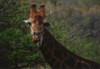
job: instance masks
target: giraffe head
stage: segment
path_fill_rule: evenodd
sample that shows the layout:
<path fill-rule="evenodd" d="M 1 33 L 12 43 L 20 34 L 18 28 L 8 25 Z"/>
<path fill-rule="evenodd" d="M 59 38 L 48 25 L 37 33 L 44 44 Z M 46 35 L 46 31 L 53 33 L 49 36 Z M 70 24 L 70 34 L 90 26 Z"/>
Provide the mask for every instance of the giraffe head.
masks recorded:
<path fill-rule="evenodd" d="M 45 17 L 45 5 L 41 5 L 39 11 L 36 10 L 36 4 L 32 4 L 30 8 L 30 12 L 29 19 L 28 20 L 24 20 L 24 22 L 29 24 L 30 26 L 32 37 L 32 41 L 37 43 L 38 42 L 41 40 L 41 36 L 44 28 L 45 26 L 44 27 Z"/>

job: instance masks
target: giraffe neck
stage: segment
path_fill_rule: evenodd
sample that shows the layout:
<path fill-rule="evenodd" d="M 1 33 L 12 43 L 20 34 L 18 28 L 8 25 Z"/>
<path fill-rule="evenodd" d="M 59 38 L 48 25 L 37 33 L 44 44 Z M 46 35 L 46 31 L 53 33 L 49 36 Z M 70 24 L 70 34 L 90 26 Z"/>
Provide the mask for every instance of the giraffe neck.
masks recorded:
<path fill-rule="evenodd" d="M 57 41 L 50 33 L 47 29 L 44 29 L 44 32 L 43 39 L 42 43 L 39 48 L 40 48 L 41 51 L 48 64 L 50 65 L 52 69 L 99 69 L 100 67 L 100 65 L 95 62 L 82 58 L 76 55 L 69 51 L 63 46 L 58 42 Z"/>

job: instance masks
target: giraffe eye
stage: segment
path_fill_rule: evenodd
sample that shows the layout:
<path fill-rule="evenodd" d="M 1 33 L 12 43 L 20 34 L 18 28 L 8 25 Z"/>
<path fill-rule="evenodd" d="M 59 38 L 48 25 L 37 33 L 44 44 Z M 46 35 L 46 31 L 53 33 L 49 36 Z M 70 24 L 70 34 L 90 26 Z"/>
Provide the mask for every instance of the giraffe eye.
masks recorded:
<path fill-rule="evenodd" d="M 29 21 L 28 25 L 31 26 L 31 23 Z"/>
<path fill-rule="evenodd" d="M 41 34 L 40 30 L 39 32 L 33 32 L 33 35 L 40 35 Z"/>

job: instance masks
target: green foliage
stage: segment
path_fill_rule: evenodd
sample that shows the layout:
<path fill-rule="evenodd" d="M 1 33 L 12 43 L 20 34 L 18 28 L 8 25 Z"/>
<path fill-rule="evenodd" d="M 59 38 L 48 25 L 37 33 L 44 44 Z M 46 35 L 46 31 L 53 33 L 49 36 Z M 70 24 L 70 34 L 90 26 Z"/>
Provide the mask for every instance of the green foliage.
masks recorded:
<path fill-rule="evenodd" d="M 88 5 L 91 0 L 77 0 L 75 1 L 80 2 L 86 5 Z"/>
<path fill-rule="evenodd" d="M 28 4 L 24 3 L 20 5 L 17 1 L 13 0 L 0 0 L 0 14 L 1 12 L 0 17 L 0 57 L 1 55 L 0 62 L 0 67 L 12 67 L 13 65 L 15 66 L 19 64 L 20 63 L 27 62 L 25 63 L 29 62 L 33 62 L 35 60 L 39 61 L 43 61 L 43 58 L 41 54 L 36 46 L 36 45 L 33 44 L 31 40 L 31 37 L 29 28 L 27 28 L 27 27 L 23 22 L 24 19 L 28 19 L 26 18 L 28 15 Z"/>
<path fill-rule="evenodd" d="M 91 60 L 100 63 L 100 59 L 99 58 L 100 54 L 99 50 L 100 52 L 100 43 L 99 43 L 100 41 L 96 38 L 93 36 L 91 36 L 91 33 L 93 32 L 90 32 L 94 30 L 88 27 L 90 27 L 92 22 L 91 21 L 91 16 L 89 15 L 83 15 L 77 11 L 72 11 L 70 8 L 66 10 L 59 11 L 56 13 L 52 14 L 52 17 L 51 15 L 49 19 L 48 17 L 48 19 L 52 26 L 52 29 L 50 30 L 51 32 L 61 44 L 65 45 L 66 47 L 67 48 L 74 53 L 80 56 Z M 93 18 L 97 18 L 95 14 L 94 15 L 95 17 Z M 70 14 L 69 10 L 70 11 L 73 13 Z M 96 21 L 97 23 L 100 21 Z M 59 13 L 60 15 L 60 16 L 58 15 Z M 98 30 L 100 29 L 95 29 Z M 68 15 L 69 13 L 70 15 Z"/>
<path fill-rule="evenodd" d="M 99 5 L 100 5 L 100 0 L 92 0 L 93 3 Z"/>
<path fill-rule="evenodd" d="M 42 55 L 36 45 L 32 43 L 31 38 L 30 31 L 29 29 L 23 22 L 24 19 L 27 19 L 27 17 L 29 14 L 29 7 L 27 3 L 24 3 L 20 4 L 15 0 L 0 0 L 0 68 L 1 66 L 6 67 L 12 67 L 13 65 L 16 66 L 20 63 L 26 63 L 31 62 L 35 60 L 40 62 L 45 60 L 44 59 Z M 58 11 L 52 14 L 50 15 L 52 16 L 48 16 L 48 22 L 50 22 L 52 26 L 52 27 L 50 30 L 53 35 L 57 38 L 59 42 L 66 46 L 69 50 L 81 56 L 95 61 L 99 63 L 100 61 L 100 44 L 100 40 L 98 40 L 92 36 L 91 35 L 91 29 L 89 29 L 89 27 L 91 23 L 90 17 L 82 15 L 80 11 L 76 11 L 69 7 L 69 8 L 61 10 L 63 11 Z M 85 3 L 89 2 L 89 0 L 84 0 L 84 4 Z M 95 0 L 94 4 L 95 3 L 99 3 L 99 1 Z M 78 2 L 80 0 L 74 0 L 74 2 Z M 80 1 L 83 2 L 83 0 Z M 93 29 L 92 31 L 94 31 Z M 97 29 L 96 31 L 98 31 Z"/>

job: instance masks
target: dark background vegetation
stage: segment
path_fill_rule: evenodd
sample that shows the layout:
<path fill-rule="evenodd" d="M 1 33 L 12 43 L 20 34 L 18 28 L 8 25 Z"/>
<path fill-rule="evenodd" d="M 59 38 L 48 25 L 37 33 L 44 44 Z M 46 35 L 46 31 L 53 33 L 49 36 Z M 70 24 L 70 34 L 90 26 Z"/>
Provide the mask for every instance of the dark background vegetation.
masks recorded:
<path fill-rule="evenodd" d="M 29 5 L 33 2 L 35 2 L 38 6 L 42 3 L 45 3 L 46 7 L 46 14 L 47 20 L 51 23 L 52 27 L 50 30 L 50 31 L 60 43 L 64 45 L 71 51 L 78 55 L 93 61 L 100 63 L 100 0 L 47 0 L 43 2 L 43 0 L 4 0 L 0 0 L 0 67 L 16 67 L 14 68 L 25 66 L 34 66 L 37 64 L 41 64 L 46 63 L 40 51 L 36 45 L 32 43 L 31 38 L 31 36 L 29 28 L 23 22 L 23 20 L 28 18 L 29 14 Z"/>

